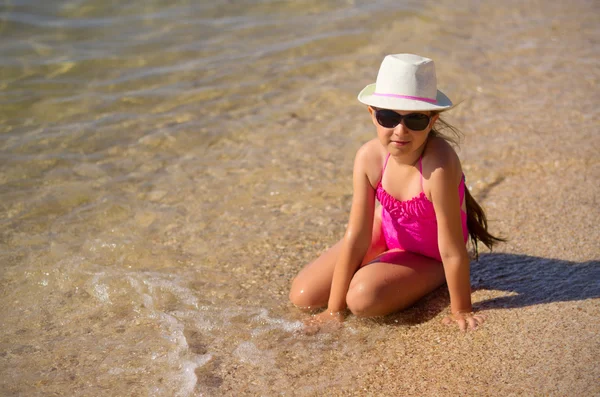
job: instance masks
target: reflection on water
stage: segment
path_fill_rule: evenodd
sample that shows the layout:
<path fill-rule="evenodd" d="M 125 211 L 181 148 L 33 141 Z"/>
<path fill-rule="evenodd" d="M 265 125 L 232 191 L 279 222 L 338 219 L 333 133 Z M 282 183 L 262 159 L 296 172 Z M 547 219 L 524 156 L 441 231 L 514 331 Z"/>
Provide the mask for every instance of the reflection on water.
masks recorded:
<path fill-rule="evenodd" d="M 373 80 L 383 53 L 417 52 L 437 59 L 440 85 L 464 103 L 450 117 L 466 131 L 468 142 L 461 153 L 471 188 L 492 207 L 503 204 L 501 195 L 487 200 L 504 182 L 504 178 L 532 167 L 583 164 L 594 145 L 566 144 L 558 157 L 533 163 L 559 138 L 539 132 L 597 120 L 597 94 L 582 95 L 574 88 L 598 83 L 598 72 L 589 72 L 598 59 L 598 28 L 592 12 L 594 2 L 579 1 L 581 10 L 557 4 L 536 8 L 535 18 L 521 3 L 506 8 L 484 3 L 361 1 L 128 2 L 124 4 L 89 1 L 13 1 L 0 6 L 0 249 L 2 311 L 0 395 L 101 395 L 209 395 L 270 394 L 292 389 L 301 395 L 314 395 L 345 386 L 375 360 L 392 326 L 410 325 L 395 335 L 419 339 L 420 330 L 411 328 L 436 316 L 447 305 L 442 291 L 408 313 L 377 324 L 350 319 L 342 334 L 305 337 L 298 332 L 302 315 L 287 305 L 288 282 L 298 269 L 342 235 L 351 199 L 350 172 L 354 151 L 373 134 L 364 110 L 355 101 L 356 92 Z M 539 111 L 553 105 L 561 117 L 545 117 Z M 472 123 L 471 114 L 486 115 Z"/>

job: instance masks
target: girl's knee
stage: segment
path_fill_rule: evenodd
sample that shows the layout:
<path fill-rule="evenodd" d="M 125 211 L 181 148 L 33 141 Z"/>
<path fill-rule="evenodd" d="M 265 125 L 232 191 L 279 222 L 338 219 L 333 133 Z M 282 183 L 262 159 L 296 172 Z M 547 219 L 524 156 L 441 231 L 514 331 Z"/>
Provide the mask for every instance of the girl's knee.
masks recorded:
<path fill-rule="evenodd" d="M 350 287 L 346 297 L 346 304 L 351 312 L 358 317 L 369 317 L 378 316 L 376 304 L 377 306 L 378 299 L 378 290 L 373 288 L 367 284 L 363 283 L 358 283 Z"/>
<path fill-rule="evenodd" d="M 292 287 L 290 290 L 289 295 L 289 299 L 293 305 L 294 305 L 299 308 L 303 308 L 306 307 L 306 302 L 307 304 L 305 291 Z"/>
<path fill-rule="evenodd" d="M 289 298 L 292 304 L 293 304 L 300 309 L 305 310 L 309 310 L 321 307 L 323 303 L 318 301 L 318 297 L 317 297 L 310 293 L 310 289 L 299 280 L 295 279 L 292 284 L 289 295 Z"/>

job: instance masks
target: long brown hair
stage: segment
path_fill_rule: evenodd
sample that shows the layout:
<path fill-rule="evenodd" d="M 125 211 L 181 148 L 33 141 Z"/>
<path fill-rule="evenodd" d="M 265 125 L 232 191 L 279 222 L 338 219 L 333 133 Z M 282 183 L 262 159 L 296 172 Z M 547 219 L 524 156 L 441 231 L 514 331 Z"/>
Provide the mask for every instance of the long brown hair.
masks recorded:
<path fill-rule="evenodd" d="M 488 232 L 488 226 L 487 217 L 482 207 L 476 201 L 470 193 L 465 184 L 465 201 L 467 217 L 467 226 L 470 240 L 475 254 L 475 258 L 478 259 L 478 242 L 480 241 L 491 250 L 496 243 L 507 241 L 503 238 L 497 237 Z M 458 146 L 463 135 L 459 130 L 440 117 L 439 116 L 430 133 L 430 136 L 440 137 L 455 146 Z"/>

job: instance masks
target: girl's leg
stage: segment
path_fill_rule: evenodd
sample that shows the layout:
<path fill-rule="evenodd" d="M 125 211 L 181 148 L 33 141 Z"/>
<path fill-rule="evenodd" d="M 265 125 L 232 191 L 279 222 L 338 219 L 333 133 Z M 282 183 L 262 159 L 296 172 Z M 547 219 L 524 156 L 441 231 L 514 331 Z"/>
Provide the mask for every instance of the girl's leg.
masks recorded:
<path fill-rule="evenodd" d="M 380 256 L 373 262 L 360 268 L 353 277 L 346 299 L 348 307 L 355 315 L 364 317 L 383 316 L 407 308 L 424 296 L 444 284 L 445 276 L 442 263 L 436 260 L 416 254 L 402 251 L 390 251 Z"/>
<path fill-rule="evenodd" d="M 336 244 L 326 251 L 313 262 L 303 268 L 293 281 L 289 296 L 292 303 L 301 309 L 308 310 L 324 307 L 327 305 L 335 266 L 342 244 L 342 239 L 336 243 Z M 361 265 L 368 263 L 386 250 L 386 246 L 381 229 L 381 212 L 379 208 L 374 217 L 371 245 Z"/>

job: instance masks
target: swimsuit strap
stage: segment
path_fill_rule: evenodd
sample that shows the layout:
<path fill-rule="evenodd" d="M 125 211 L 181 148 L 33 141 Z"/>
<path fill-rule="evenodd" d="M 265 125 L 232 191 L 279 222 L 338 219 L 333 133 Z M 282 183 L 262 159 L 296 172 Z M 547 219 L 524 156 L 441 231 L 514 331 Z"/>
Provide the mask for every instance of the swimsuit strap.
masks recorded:
<path fill-rule="evenodd" d="M 461 179 L 461 181 L 459 185 L 459 191 L 460 203 L 462 207 L 465 195 L 465 187 L 466 189 L 465 183 L 466 185 L 465 176 L 463 172 Z"/>
<path fill-rule="evenodd" d="M 383 176 L 384 173 L 390 156 L 389 152 L 388 154 L 385 161 L 384 165 L 382 169 L 382 172 L 381 177 L 379 181 L 378 186 L 382 186 Z"/>
<path fill-rule="evenodd" d="M 388 154 L 385 161 L 384 166 L 382 170 L 382 178 L 383 176 L 383 172 L 385 171 L 390 155 L 390 153 L 388 153 Z"/>
<path fill-rule="evenodd" d="M 421 182 L 421 186 L 423 193 L 424 191 L 423 183 L 422 166 L 422 154 L 421 157 L 419 159 L 420 178 Z"/>

